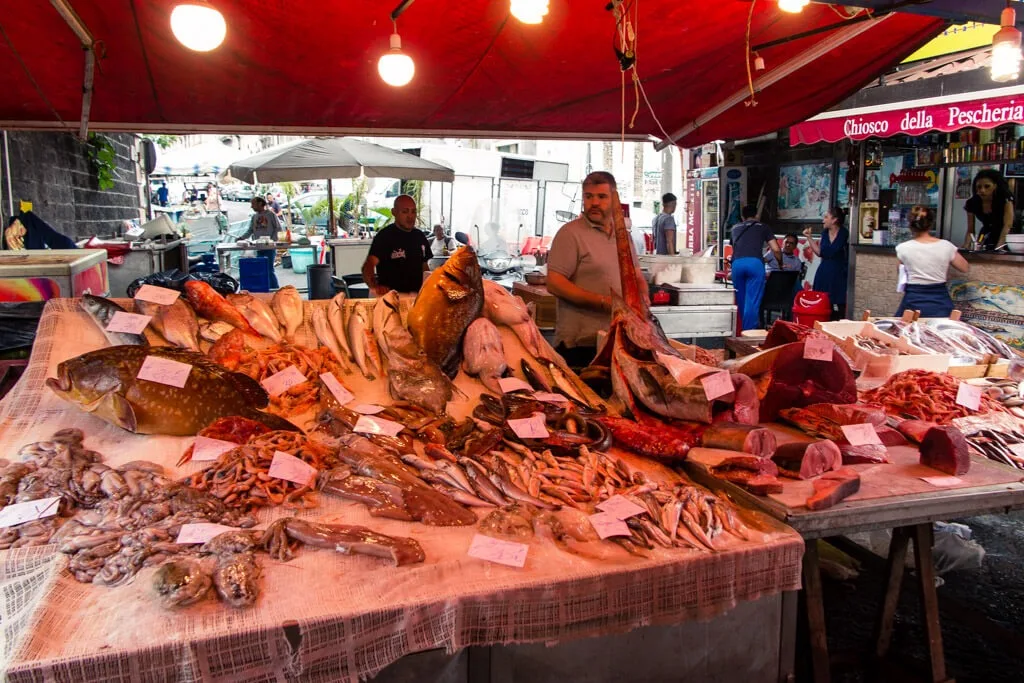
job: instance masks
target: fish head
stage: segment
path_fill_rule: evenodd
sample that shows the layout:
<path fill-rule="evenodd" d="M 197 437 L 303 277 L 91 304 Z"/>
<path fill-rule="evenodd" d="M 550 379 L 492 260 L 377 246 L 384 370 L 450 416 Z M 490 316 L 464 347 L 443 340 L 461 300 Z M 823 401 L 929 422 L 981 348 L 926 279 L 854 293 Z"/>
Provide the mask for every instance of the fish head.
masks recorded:
<path fill-rule="evenodd" d="M 132 405 L 122 396 L 123 382 L 121 378 L 134 376 L 140 364 L 136 353 L 126 350 L 145 348 L 134 346 L 122 346 L 103 349 L 59 363 L 56 378 L 46 378 L 46 386 L 62 399 L 77 405 L 83 410 L 130 431 L 135 431 L 137 422 Z"/>
<path fill-rule="evenodd" d="M 441 271 L 441 276 L 437 284 L 449 301 L 460 301 L 475 294 L 482 295 L 482 275 L 475 251 L 470 246 L 464 246 L 459 249 L 445 264 Z"/>

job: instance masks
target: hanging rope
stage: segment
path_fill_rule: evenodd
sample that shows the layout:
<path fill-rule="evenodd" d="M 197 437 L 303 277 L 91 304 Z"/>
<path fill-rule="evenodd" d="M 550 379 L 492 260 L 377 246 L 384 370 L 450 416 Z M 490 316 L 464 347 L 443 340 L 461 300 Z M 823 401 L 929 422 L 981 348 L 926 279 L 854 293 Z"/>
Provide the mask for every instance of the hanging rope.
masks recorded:
<path fill-rule="evenodd" d="M 757 0 L 752 0 L 748 16 L 746 28 L 745 51 L 745 62 L 748 82 L 748 86 L 750 91 L 750 98 L 744 102 L 746 106 L 757 106 L 756 95 L 753 82 L 753 77 L 751 65 L 751 35 L 752 19 Z"/>

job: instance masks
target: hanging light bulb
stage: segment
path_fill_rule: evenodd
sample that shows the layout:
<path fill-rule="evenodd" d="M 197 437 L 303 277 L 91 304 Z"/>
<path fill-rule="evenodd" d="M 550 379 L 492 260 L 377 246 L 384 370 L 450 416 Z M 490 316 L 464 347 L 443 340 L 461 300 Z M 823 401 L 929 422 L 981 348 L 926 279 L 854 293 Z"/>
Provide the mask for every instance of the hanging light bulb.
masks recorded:
<path fill-rule="evenodd" d="M 549 9 L 549 4 L 548 0 L 511 0 L 510 5 L 510 11 L 513 16 L 521 22 L 527 24 L 540 24 L 548 13 Z"/>
<path fill-rule="evenodd" d="M 172 32 L 176 39 L 187 48 L 199 52 L 208 52 L 220 46 L 226 37 L 226 23 L 222 13 L 203 0 L 195 0 L 191 2 L 179 4 L 172 10 L 170 20 Z"/>
<path fill-rule="evenodd" d="M 1015 80 L 1020 76 L 1021 50 L 1022 35 L 1020 31 L 1015 28 L 1015 10 L 1008 6 L 1001 13 L 1001 29 L 994 35 L 991 63 L 991 77 L 994 82 L 1006 82 Z"/>
<path fill-rule="evenodd" d="M 390 38 L 390 50 L 379 58 L 378 65 L 378 72 L 384 82 L 392 86 L 399 87 L 407 85 L 413 78 L 415 71 L 415 66 L 412 59 L 401 51 L 401 39 L 395 26 L 395 31 Z"/>
<path fill-rule="evenodd" d="M 755 71 L 764 71 L 766 67 L 764 59 L 759 55 L 755 52 L 754 67 Z"/>
<path fill-rule="evenodd" d="M 809 4 L 809 0 L 778 0 L 778 5 L 780 10 L 790 13 L 799 13 Z"/>

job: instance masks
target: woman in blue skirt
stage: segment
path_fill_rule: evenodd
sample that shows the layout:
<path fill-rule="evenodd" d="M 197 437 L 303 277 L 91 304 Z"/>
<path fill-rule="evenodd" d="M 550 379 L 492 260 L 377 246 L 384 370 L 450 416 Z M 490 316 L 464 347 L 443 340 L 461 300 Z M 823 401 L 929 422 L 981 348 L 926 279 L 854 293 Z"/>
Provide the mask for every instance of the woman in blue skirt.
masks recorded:
<path fill-rule="evenodd" d="M 948 317 L 954 307 L 947 288 L 947 272 L 950 266 L 963 273 L 968 273 L 968 263 L 951 242 L 934 237 L 930 233 L 934 226 L 935 215 L 932 209 L 921 206 L 911 208 L 909 226 L 914 238 L 898 245 L 896 251 L 899 263 L 906 269 L 907 281 L 904 296 L 896 315 L 901 316 L 906 309 L 920 311 L 921 318 Z"/>

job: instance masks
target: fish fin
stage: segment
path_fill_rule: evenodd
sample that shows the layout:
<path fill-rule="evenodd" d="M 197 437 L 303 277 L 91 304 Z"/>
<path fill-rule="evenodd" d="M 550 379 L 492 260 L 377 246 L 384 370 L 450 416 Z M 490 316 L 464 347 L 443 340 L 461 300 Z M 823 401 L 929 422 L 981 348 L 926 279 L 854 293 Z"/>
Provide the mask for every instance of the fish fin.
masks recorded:
<path fill-rule="evenodd" d="M 138 421 L 132 404 L 122 396 L 114 391 L 109 391 L 90 403 L 81 404 L 82 409 L 128 431 L 135 433 L 138 426 Z"/>
<path fill-rule="evenodd" d="M 282 430 L 287 431 L 302 432 L 302 430 L 286 419 L 273 414 L 260 411 L 253 408 L 244 408 L 241 412 L 241 416 L 257 421 L 273 430 Z"/>
<path fill-rule="evenodd" d="M 269 403 L 269 396 L 262 386 L 257 381 L 242 373 L 236 372 L 226 372 L 222 374 L 243 396 L 248 401 L 256 408 L 265 408 Z"/>
<path fill-rule="evenodd" d="M 445 277 L 441 278 L 437 285 L 448 299 L 454 301 L 458 301 L 465 298 L 471 294 L 472 290 L 468 288 L 456 280 L 449 274 L 445 273 Z"/>

